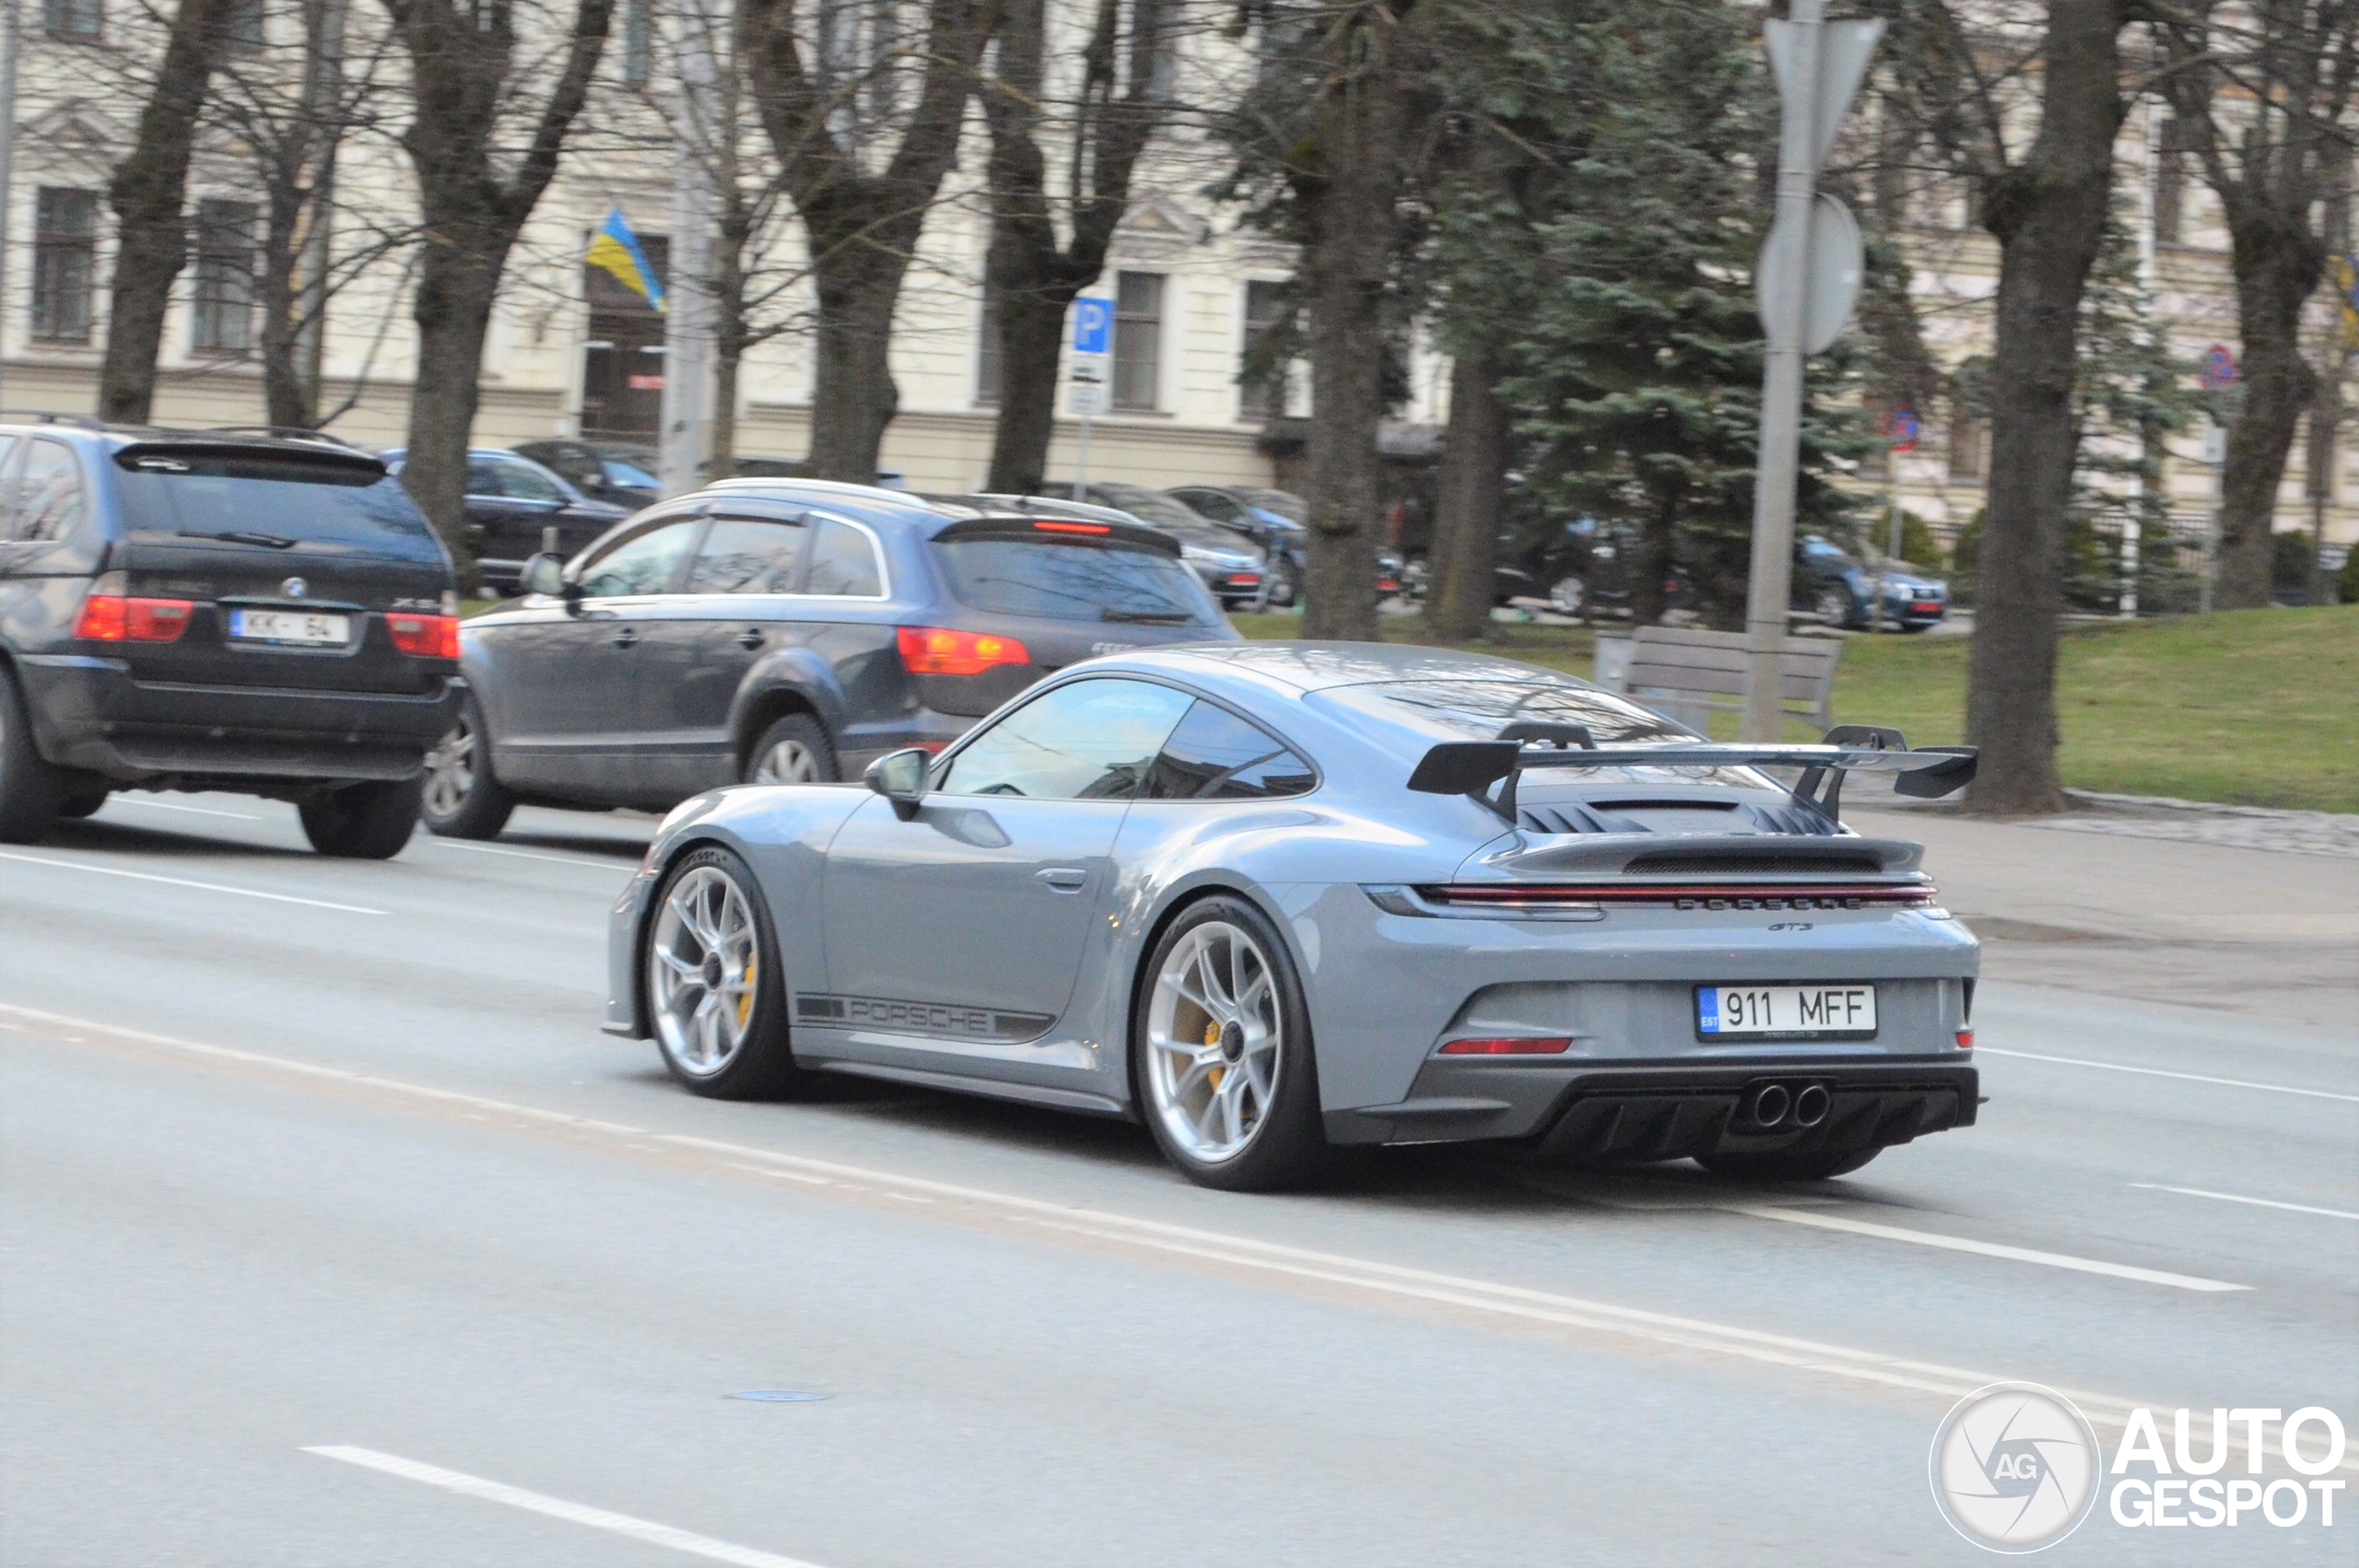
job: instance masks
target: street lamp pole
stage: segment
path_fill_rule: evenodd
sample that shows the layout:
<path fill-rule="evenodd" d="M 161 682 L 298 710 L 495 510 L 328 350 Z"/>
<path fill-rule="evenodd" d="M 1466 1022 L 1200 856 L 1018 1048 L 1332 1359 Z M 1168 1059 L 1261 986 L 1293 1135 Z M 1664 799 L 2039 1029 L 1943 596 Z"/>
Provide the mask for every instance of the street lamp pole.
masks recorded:
<path fill-rule="evenodd" d="M 5 380 L 8 319 L 8 267 L 13 205 L 13 150 L 17 116 L 17 83 L 19 45 L 19 0 L 0 0 L 0 406 L 6 406 Z"/>

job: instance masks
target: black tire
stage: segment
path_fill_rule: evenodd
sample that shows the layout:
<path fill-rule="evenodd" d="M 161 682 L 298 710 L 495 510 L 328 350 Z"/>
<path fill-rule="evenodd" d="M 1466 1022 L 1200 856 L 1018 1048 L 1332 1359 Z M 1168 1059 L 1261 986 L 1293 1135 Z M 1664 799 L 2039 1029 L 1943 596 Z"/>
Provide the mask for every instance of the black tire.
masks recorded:
<path fill-rule="evenodd" d="M 1276 1191 L 1313 1185 L 1337 1169 L 1336 1153 L 1326 1141 L 1320 1112 L 1315 1049 L 1307 1003 L 1289 951 L 1274 925 L 1243 898 L 1221 894 L 1189 906 L 1165 930 L 1142 969 L 1133 1002 L 1130 1057 L 1134 1105 L 1166 1158 L 1193 1183 L 1216 1189 L 1245 1192 Z M 1156 1104 L 1148 1064 L 1150 1010 L 1166 962 L 1191 931 L 1213 922 L 1224 922 L 1247 933 L 1267 958 L 1281 1024 L 1278 1065 L 1271 1101 L 1242 1149 L 1215 1162 L 1200 1158 L 1175 1139 Z"/>
<path fill-rule="evenodd" d="M 90 816 L 102 807 L 111 796 L 111 790 L 102 788 L 76 790 L 65 795 L 58 805 L 57 814 L 61 819 L 76 820 Z"/>
<path fill-rule="evenodd" d="M 490 739 L 479 702 L 471 691 L 465 698 L 456 725 L 425 757 L 420 815 L 428 830 L 440 837 L 485 841 L 499 837 L 519 802 L 500 785 L 493 773 Z"/>
<path fill-rule="evenodd" d="M 59 816 L 64 780 L 59 770 L 41 757 L 37 750 L 27 708 L 11 673 L 0 665 L 0 842 L 27 844 L 37 842 L 50 831 Z"/>
<path fill-rule="evenodd" d="M 804 711 L 780 716 L 765 729 L 748 751 L 740 770 L 743 782 L 799 783 L 839 781 L 841 776 L 838 759 L 827 730 L 816 717 Z M 763 778 L 764 763 L 773 761 L 783 768 L 785 756 L 800 759 L 794 767 L 786 770 L 794 776 Z M 807 777 L 799 770 L 807 765 Z"/>
<path fill-rule="evenodd" d="M 1818 1181 L 1846 1175 L 1862 1168 L 1883 1152 L 1883 1145 L 1860 1150 L 1840 1152 L 1733 1153 L 1698 1157 L 1697 1163 L 1717 1176 L 1743 1181 Z"/>
<path fill-rule="evenodd" d="M 789 1097 L 806 1085 L 810 1075 L 796 1065 L 792 1053 L 777 932 L 757 879 L 742 859 L 725 848 L 709 846 L 682 857 L 666 874 L 640 934 L 634 961 L 652 1034 L 668 1071 L 685 1087 L 699 1096 L 733 1100 L 764 1100 Z M 744 1036 L 734 1056 L 716 1071 L 699 1071 L 677 1055 L 656 1013 L 659 1006 L 652 952 L 663 934 L 666 906 L 680 884 L 700 871 L 717 872 L 733 883 L 752 914 L 757 944 L 755 956 L 757 968 L 751 1009 L 743 1024 Z"/>
<path fill-rule="evenodd" d="M 386 860 L 399 853 L 407 844 L 419 822 L 422 778 L 397 781 L 374 781 L 346 786 L 311 798 L 299 805 L 299 815 L 307 838 L 319 854 L 338 858 Z"/>
<path fill-rule="evenodd" d="M 1822 625 L 1837 629 L 1852 629 L 1861 624 L 1860 607 L 1848 590 L 1838 585 L 1830 585 L 1821 591 L 1815 602 L 1816 617 Z"/>

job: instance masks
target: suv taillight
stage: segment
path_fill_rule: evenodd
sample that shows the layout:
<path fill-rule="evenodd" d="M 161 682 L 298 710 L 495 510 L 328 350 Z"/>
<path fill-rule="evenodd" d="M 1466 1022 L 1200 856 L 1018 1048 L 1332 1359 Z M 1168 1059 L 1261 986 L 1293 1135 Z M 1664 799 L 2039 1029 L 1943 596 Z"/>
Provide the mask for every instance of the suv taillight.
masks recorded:
<path fill-rule="evenodd" d="M 191 601 L 128 596 L 123 591 L 127 581 L 122 572 L 110 572 L 96 579 L 82 604 L 74 633 L 77 638 L 104 641 L 172 642 L 183 635 L 195 606 Z"/>
<path fill-rule="evenodd" d="M 456 660 L 460 656 L 458 621 L 454 616 L 399 613 L 389 613 L 384 619 L 393 641 L 401 651 L 417 656 Z"/>
<path fill-rule="evenodd" d="M 974 675 L 1002 664 L 1026 665 L 1032 661 L 1027 646 L 1015 638 L 945 628 L 903 626 L 898 629 L 898 649 L 906 669 L 912 674 Z"/>

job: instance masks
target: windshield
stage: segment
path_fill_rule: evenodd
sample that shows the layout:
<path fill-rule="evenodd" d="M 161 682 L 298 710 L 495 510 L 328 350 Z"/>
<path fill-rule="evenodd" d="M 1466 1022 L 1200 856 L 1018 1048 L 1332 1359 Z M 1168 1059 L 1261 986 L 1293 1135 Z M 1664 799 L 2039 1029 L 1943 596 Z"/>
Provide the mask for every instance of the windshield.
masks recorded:
<path fill-rule="evenodd" d="M 1301 497 L 1282 490 L 1254 487 L 1238 489 L 1235 493 L 1245 497 L 1256 508 L 1295 524 L 1304 524 L 1308 519 L 1308 504 Z"/>
<path fill-rule="evenodd" d="M 1142 619 L 1180 624 L 1218 625 L 1219 615 L 1194 574 L 1163 553 L 1125 544 L 1025 538 L 968 537 L 934 541 L 931 546 L 955 597 L 970 608 L 1010 614 L 1082 621 Z"/>
<path fill-rule="evenodd" d="M 371 469 L 343 462 L 306 462 L 300 455 L 232 455 L 151 449 L 130 449 L 118 457 L 118 485 L 132 535 L 152 538 L 227 538 L 229 543 L 333 544 L 418 559 L 439 559 L 441 546 L 397 479 Z"/>

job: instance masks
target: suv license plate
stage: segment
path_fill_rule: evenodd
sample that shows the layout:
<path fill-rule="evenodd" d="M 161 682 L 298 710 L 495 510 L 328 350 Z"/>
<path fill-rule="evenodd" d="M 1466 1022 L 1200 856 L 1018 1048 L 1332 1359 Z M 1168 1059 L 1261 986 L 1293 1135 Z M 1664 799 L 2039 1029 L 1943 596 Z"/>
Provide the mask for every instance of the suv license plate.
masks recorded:
<path fill-rule="evenodd" d="M 1792 986 L 1704 986 L 1696 989 L 1696 1027 L 1699 1037 L 1813 1038 L 1873 1036 L 1877 1027 L 1876 989 L 1871 984 Z"/>
<path fill-rule="evenodd" d="M 229 630 L 231 640 L 301 646 L 344 646 L 349 643 L 349 617 L 343 614 L 288 611 L 232 609 L 229 614 Z"/>

